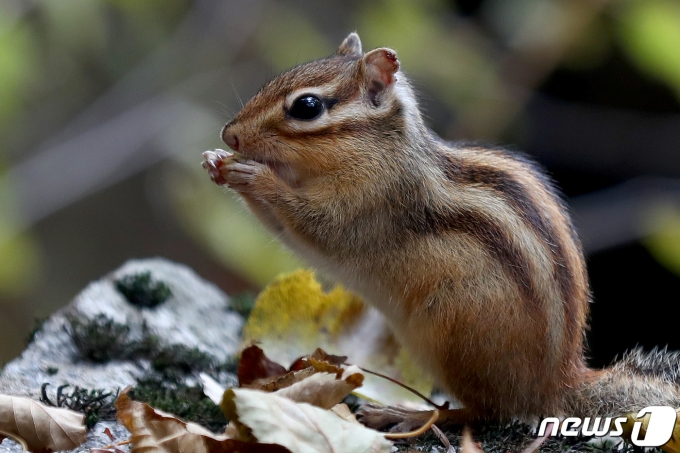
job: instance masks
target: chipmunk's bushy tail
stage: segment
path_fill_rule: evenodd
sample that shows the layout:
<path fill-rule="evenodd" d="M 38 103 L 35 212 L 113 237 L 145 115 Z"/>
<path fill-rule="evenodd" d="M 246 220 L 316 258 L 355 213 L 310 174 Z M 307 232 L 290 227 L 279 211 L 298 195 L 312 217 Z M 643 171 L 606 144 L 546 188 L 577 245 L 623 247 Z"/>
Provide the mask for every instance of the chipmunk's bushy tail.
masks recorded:
<path fill-rule="evenodd" d="M 639 347 L 626 353 L 622 359 L 610 367 L 595 373 L 593 378 L 583 383 L 575 390 L 572 408 L 573 414 L 585 417 L 615 417 L 637 412 L 647 406 L 669 406 L 680 409 L 680 352 L 670 352 L 665 349 L 654 349 L 646 354 Z"/>

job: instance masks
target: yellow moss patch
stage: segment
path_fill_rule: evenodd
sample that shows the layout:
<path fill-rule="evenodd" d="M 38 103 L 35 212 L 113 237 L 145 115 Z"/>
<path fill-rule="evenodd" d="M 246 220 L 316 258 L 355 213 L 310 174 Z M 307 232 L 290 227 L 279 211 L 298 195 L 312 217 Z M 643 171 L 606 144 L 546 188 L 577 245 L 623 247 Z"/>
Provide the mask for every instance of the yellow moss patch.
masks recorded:
<path fill-rule="evenodd" d="M 264 289 L 257 299 L 244 331 L 244 340 L 248 342 L 253 340 L 272 339 L 287 341 L 292 337 L 298 342 L 302 341 L 314 344 L 320 335 L 331 338 L 337 336 L 343 327 L 360 314 L 364 307 L 360 298 L 338 286 L 326 294 L 323 290 L 321 284 L 316 280 L 314 272 L 310 270 L 301 270 L 282 275 Z M 319 345 L 314 345 L 313 350 Z"/>

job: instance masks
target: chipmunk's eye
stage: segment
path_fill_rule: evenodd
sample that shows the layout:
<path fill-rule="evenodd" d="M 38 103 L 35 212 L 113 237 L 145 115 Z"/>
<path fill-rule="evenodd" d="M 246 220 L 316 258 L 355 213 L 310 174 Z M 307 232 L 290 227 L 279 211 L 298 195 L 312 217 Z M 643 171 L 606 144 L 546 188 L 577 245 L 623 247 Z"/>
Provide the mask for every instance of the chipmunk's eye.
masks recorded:
<path fill-rule="evenodd" d="M 316 118 L 323 112 L 324 106 L 323 102 L 318 97 L 311 95 L 304 95 L 295 101 L 290 109 L 289 113 L 291 117 L 303 120 L 310 120 Z"/>

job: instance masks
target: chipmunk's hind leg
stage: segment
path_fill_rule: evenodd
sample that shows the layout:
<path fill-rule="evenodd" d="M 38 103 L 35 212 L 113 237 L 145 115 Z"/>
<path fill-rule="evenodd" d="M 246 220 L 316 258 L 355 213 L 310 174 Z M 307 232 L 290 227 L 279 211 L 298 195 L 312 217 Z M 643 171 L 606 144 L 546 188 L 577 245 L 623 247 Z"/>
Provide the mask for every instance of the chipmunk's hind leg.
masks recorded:
<path fill-rule="evenodd" d="M 357 418 L 361 423 L 370 428 L 380 431 L 388 431 L 394 433 L 408 432 L 416 430 L 426 424 L 432 416 L 432 411 L 427 410 L 423 411 L 409 409 L 393 406 L 384 406 L 370 403 L 363 406 L 357 414 Z M 475 417 L 465 408 L 459 409 L 438 409 L 439 416 L 435 424 L 439 426 L 456 426 L 473 425 L 479 422 L 479 417 Z"/>

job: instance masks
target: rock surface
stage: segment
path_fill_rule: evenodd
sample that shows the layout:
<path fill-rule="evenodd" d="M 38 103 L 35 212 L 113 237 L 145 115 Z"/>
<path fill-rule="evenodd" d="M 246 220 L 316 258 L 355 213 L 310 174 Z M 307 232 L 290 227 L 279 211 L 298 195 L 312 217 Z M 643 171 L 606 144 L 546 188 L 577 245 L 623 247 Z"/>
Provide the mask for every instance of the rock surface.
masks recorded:
<path fill-rule="evenodd" d="M 221 364 L 237 352 L 243 320 L 241 316 L 230 310 L 229 298 L 214 285 L 202 279 L 188 267 L 159 258 L 129 261 L 112 273 L 90 284 L 67 306 L 53 314 L 35 335 L 34 339 L 20 357 L 7 364 L 0 373 L 0 394 L 28 396 L 39 400 L 42 384 L 49 383 L 48 394 L 52 400 L 58 387 L 67 384 L 72 388 L 102 389 L 113 392 L 133 384 L 151 370 L 149 358 L 116 360 L 96 364 L 84 358 L 74 342 L 72 334 L 74 321 L 84 325 L 96 319 L 107 319 L 125 327 L 123 342 L 141 341 L 151 335 L 160 349 L 179 345 L 185 348 L 196 348 Z M 131 304 L 117 287 L 116 282 L 127 276 L 142 275 L 149 272 L 154 282 L 163 282 L 172 292 L 167 300 L 152 308 Z M 87 448 L 81 446 L 77 451 L 87 451 L 93 447 L 110 443 L 102 433 L 106 425 L 117 435 L 122 428 L 112 423 L 100 422 L 89 434 Z M 0 453 L 22 450 L 14 443 L 6 439 L 0 446 Z M 226 375 L 223 380 L 234 379 Z"/>

